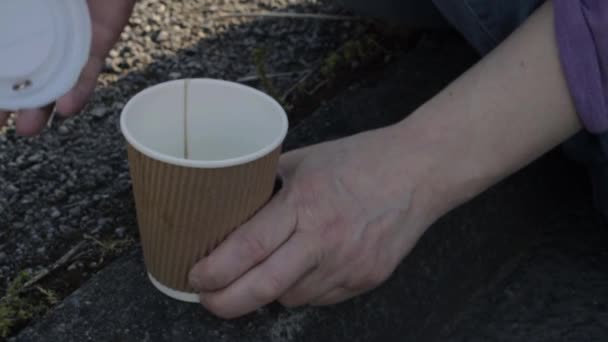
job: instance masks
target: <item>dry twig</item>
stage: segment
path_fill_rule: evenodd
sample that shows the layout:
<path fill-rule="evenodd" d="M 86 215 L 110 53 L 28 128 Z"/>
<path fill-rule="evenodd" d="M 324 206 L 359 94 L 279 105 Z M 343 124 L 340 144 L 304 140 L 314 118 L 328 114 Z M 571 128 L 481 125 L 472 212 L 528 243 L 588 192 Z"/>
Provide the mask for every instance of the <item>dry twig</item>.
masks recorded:
<path fill-rule="evenodd" d="M 44 278 L 45 277 L 52 272 L 57 269 L 68 263 L 77 252 L 85 245 L 86 241 L 81 241 L 73 247 L 66 253 L 48 268 L 46 268 L 39 272 L 24 284 L 22 288 L 23 290 L 27 289 Z"/>
<path fill-rule="evenodd" d="M 284 93 L 281 99 L 284 101 L 301 85 L 312 75 L 312 71 L 309 71 L 297 81 Z"/>
<path fill-rule="evenodd" d="M 296 74 L 300 74 L 309 72 L 311 70 L 300 70 L 302 71 L 285 72 L 269 74 L 266 75 L 267 78 L 276 78 L 287 77 Z M 236 81 L 239 82 L 250 82 L 259 80 L 262 78 L 258 75 L 248 75 L 250 76 L 245 76 L 237 79 Z"/>

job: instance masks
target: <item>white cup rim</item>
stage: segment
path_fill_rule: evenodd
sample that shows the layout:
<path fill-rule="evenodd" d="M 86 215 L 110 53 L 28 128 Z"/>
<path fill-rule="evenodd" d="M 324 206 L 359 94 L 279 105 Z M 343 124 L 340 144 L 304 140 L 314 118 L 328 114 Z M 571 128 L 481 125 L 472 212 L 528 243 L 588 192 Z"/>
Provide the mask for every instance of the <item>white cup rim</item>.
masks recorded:
<path fill-rule="evenodd" d="M 240 165 L 259 159 L 275 150 L 283 143 L 288 131 L 289 123 L 287 115 L 283 107 L 273 98 L 267 94 L 255 88 L 238 83 L 224 80 L 207 78 L 190 78 L 188 82 L 202 84 L 200 83 L 214 84 L 236 88 L 250 92 L 260 97 L 274 107 L 280 115 L 281 123 L 281 130 L 273 142 L 254 152 L 237 157 L 218 160 L 199 160 L 181 158 L 158 152 L 148 147 L 137 141 L 127 127 L 126 118 L 133 104 L 146 95 L 161 88 L 170 87 L 178 83 L 183 83 L 185 79 L 172 80 L 164 82 L 148 87 L 134 95 L 125 105 L 121 111 L 120 120 L 120 128 L 123 135 L 129 144 L 141 153 L 153 159 L 173 165 L 194 168 L 219 168 Z"/>

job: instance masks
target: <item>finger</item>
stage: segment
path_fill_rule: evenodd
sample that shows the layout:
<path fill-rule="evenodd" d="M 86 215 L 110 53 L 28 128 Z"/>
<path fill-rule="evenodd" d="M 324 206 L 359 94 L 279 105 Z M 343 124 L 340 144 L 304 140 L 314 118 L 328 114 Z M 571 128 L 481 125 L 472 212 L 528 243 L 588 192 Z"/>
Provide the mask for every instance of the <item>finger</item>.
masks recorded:
<path fill-rule="evenodd" d="M 355 291 L 340 287 L 335 289 L 320 297 L 310 302 L 310 306 L 320 306 L 333 305 L 347 300 L 357 296 L 364 291 Z"/>
<path fill-rule="evenodd" d="M 295 233 L 288 241 L 263 263 L 257 266 L 227 288 L 213 293 L 201 293 L 201 303 L 215 314 L 223 318 L 234 318 L 248 313 L 277 299 L 299 279 L 310 270 L 316 266 L 318 258 L 318 244 L 314 242 L 312 238 L 307 238 L 302 234 Z"/>
<path fill-rule="evenodd" d="M 97 84 L 98 77 L 102 69 L 102 58 L 91 56 L 80 75 L 76 85 L 66 94 L 57 100 L 56 111 L 63 118 L 68 117 L 82 110 L 92 95 Z"/>
<path fill-rule="evenodd" d="M 60 116 L 66 117 L 74 114 L 82 110 L 95 89 L 98 77 L 103 67 L 107 55 L 109 51 L 115 44 L 128 21 L 136 1 L 132 0 L 97 1 L 93 0 L 89 0 L 88 3 L 92 21 L 92 33 L 91 49 L 89 59 L 83 70 L 77 83 L 74 88 L 58 100 L 57 111 Z"/>
<path fill-rule="evenodd" d="M 290 237 L 296 227 L 296 212 L 285 200 L 285 193 L 282 189 L 262 210 L 245 224 L 238 228 L 207 257 L 198 262 L 190 272 L 190 283 L 193 288 L 204 291 L 215 291 L 227 286 L 250 269 L 265 259 Z"/>
<path fill-rule="evenodd" d="M 5 126 L 9 117 L 10 113 L 11 112 L 5 111 L 0 110 L 0 128 Z"/>
<path fill-rule="evenodd" d="M 31 109 L 26 110 L 22 110 L 18 112 L 15 119 L 16 131 L 18 135 L 25 136 L 31 136 L 39 134 L 47 123 L 51 114 L 52 109 L 54 105 L 50 105 L 43 108 Z"/>
<path fill-rule="evenodd" d="M 317 268 L 301 279 L 291 288 L 282 295 L 279 301 L 283 306 L 291 308 L 307 304 L 336 288 L 339 283 L 339 277 L 338 273 L 328 274 L 319 268 Z"/>

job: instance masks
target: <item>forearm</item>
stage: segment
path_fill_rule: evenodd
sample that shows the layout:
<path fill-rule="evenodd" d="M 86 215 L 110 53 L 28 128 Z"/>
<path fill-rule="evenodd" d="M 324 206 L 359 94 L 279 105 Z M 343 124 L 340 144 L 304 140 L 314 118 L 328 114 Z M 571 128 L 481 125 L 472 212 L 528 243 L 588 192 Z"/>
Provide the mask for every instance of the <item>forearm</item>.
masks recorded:
<path fill-rule="evenodd" d="M 437 206 L 439 211 L 445 211 L 469 199 L 540 156 L 572 135 L 581 128 L 562 70 L 555 40 L 552 6 L 549 1 L 516 32 L 499 47 L 400 124 L 399 129 L 405 143 L 423 147 L 424 151 L 418 153 L 426 167 L 423 183 L 429 185 L 428 195 Z"/>

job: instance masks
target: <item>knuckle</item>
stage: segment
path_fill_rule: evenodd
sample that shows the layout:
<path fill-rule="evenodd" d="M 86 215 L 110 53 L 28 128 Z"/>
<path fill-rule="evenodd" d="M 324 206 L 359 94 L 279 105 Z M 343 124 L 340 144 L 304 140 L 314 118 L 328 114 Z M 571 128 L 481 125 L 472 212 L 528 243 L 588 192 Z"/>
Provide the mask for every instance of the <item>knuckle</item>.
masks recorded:
<path fill-rule="evenodd" d="M 214 290 L 219 288 L 223 286 L 225 281 L 225 274 L 212 263 L 211 263 L 206 260 L 200 263 L 193 272 L 191 272 L 189 276 L 190 282 L 194 284 L 198 287 L 203 290 Z"/>
<path fill-rule="evenodd" d="M 224 278 L 222 271 L 221 273 L 216 267 L 210 266 L 205 269 L 205 270 L 201 286 L 206 289 L 212 290 L 220 288 L 224 285 L 225 276 Z"/>
<path fill-rule="evenodd" d="M 254 235 L 242 235 L 239 239 L 240 250 L 244 253 L 246 258 L 252 260 L 257 263 L 262 260 L 267 256 L 269 252 L 269 248 L 265 244 L 260 238 Z"/>
<path fill-rule="evenodd" d="M 275 276 L 267 276 L 262 280 L 257 282 L 257 286 L 252 289 L 252 295 L 258 302 L 263 303 L 271 302 L 281 295 L 283 290 L 283 281 Z"/>

